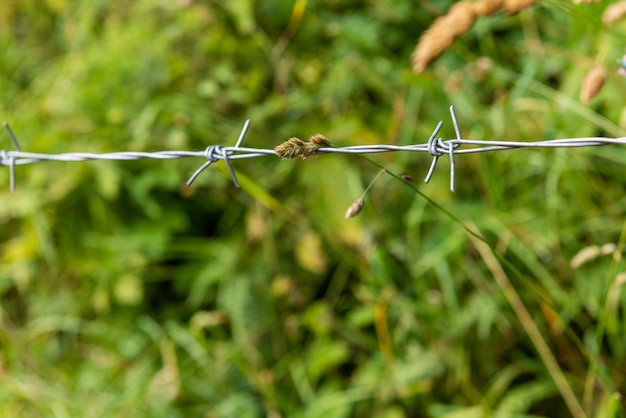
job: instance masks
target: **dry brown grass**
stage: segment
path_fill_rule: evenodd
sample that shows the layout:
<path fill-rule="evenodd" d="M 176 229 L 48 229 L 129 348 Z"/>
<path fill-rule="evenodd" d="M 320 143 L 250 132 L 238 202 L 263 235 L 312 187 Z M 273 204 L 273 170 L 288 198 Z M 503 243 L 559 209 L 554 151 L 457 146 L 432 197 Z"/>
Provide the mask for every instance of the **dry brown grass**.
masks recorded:
<path fill-rule="evenodd" d="M 505 0 L 483 0 L 481 1 L 475 1 L 473 4 L 474 11 L 477 16 L 481 16 L 490 15 L 500 10 Z"/>
<path fill-rule="evenodd" d="M 536 1 L 534 0 L 504 0 L 504 7 L 505 12 L 509 14 L 513 14 L 518 12 L 524 9 L 529 8 L 535 5 Z"/>
<path fill-rule="evenodd" d="M 412 67 L 414 72 L 419 73 L 425 69 L 428 63 L 438 56 L 451 45 L 455 38 L 461 35 L 470 29 L 476 17 L 472 3 L 466 1 L 462 1 L 452 6 L 447 14 L 437 18 L 433 24 L 424 32 L 420 39 L 412 56 Z"/>
<path fill-rule="evenodd" d="M 607 7 L 604 12 L 602 18 L 603 23 L 608 24 L 606 25 L 611 25 L 620 20 L 626 15 L 626 1 L 621 1 Z"/>
<path fill-rule="evenodd" d="M 420 73 L 424 71 L 427 65 L 449 47 L 455 39 L 468 31 L 473 25 L 477 17 L 491 15 L 502 9 L 510 15 L 535 4 L 535 0 L 462 0 L 452 6 L 446 14 L 436 19 L 430 27 L 422 34 L 412 55 L 412 68 L 415 73 Z"/>

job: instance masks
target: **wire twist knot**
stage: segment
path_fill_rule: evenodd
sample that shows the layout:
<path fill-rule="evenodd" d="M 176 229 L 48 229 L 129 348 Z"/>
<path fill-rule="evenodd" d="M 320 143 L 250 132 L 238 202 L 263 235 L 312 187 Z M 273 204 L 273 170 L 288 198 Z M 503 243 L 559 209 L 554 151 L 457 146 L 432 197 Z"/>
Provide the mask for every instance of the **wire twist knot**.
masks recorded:
<path fill-rule="evenodd" d="M 194 172 L 185 185 L 190 186 L 199 174 L 212 164 L 220 160 L 224 160 L 224 161 L 235 186 L 239 188 L 240 186 L 234 171 L 229 161 L 229 156 L 235 153 L 240 146 L 245 136 L 250 124 L 250 120 L 246 120 L 239 137 L 234 147 L 229 147 L 227 148 L 220 145 L 211 145 L 206 148 L 205 152 L 206 162 Z"/>
<path fill-rule="evenodd" d="M 430 155 L 434 157 L 439 157 L 445 154 L 449 154 L 452 147 L 452 151 L 458 148 L 461 145 L 458 143 L 453 143 L 445 141 L 441 138 L 430 138 L 427 144 L 427 149 Z"/>
<path fill-rule="evenodd" d="M 227 154 L 224 150 L 224 147 L 221 145 L 211 145 L 206 148 L 205 153 L 205 158 L 212 163 L 227 158 L 226 155 Z"/>

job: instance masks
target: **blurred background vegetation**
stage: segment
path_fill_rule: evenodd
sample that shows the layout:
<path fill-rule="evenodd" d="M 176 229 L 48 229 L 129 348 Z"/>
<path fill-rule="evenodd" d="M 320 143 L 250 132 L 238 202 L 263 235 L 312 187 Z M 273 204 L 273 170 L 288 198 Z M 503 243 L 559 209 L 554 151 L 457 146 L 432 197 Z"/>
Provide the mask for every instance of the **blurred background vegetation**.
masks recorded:
<path fill-rule="evenodd" d="M 269 158 L 233 162 L 243 189 L 235 189 L 222 162 L 204 172 L 190 189 L 183 184 L 201 160 L 64 163 L 47 163 L 16 167 L 16 193 L 10 193 L 8 169 L 0 170 L 0 411 L 2 416 L 87 417 L 557 417 L 564 416 L 617 417 L 624 413 L 626 338 L 623 253 L 626 205 L 623 147 L 512 151 L 458 157 L 457 194 L 451 194 L 445 158 L 428 186 L 421 183 L 431 160 L 425 154 L 380 154 L 371 159 L 395 173 L 409 173 L 415 180 L 406 184 L 384 174 L 367 194 L 365 209 L 356 219 L 344 220 L 345 211 L 380 170 L 361 157 L 338 155 L 286 161 Z M 453 137 L 447 107 L 455 104 L 464 138 L 524 141 L 597 135 L 624 136 L 626 81 L 614 73 L 624 50 L 626 25 L 603 26 L 600 19 L 607 2 L 576 5 L 568 1 L 546 1 L 513 16 L 500 13 L 481 18 L 421 75 L 411 73 L 410 56 L 421 33 L 454 2 L 397 0 L 130 1 L 3 0 L 0 10 L 0 116 L 10 123 L 25 151 L 46 153 L 181 150 L 200 150 L 211 144 L 233 144 L 246 117 L 253 121 L 244 145 L 270 149 L 288 138 L 322 132 L 336 145 L 424 143 L 439 120 L 444 120 L 443 138 Z M 596 63 L 609 68 L 605 89 L 588 106 L 577 101 L 584 75 Z M 537 338 L 528 334 L 535 327 L 550 356 L 539 356 Z M 464 229 L 476 230 L 490 246 L 486 249 Z M 0 149 L 12 149 L 6 133 Z M 516 300 L 531 314 L 525 319 Z"/>

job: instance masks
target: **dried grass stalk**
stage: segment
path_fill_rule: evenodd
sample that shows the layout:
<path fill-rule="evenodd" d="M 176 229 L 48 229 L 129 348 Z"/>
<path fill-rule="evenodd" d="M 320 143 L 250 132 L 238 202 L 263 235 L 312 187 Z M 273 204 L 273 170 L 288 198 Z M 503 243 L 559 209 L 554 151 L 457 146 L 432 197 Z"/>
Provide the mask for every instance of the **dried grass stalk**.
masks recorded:
<path fill-rule="evenodd" d="M 620 20 L 626 15 L 626 1 L 621 1 L 607 7 L 604 12 L 602 18 L 603 23 L 607 25 L 611 25 Z"/>
<path fill-rule="evenodd" d="M 596 66 L 589 71 L 585 77 L 583 81 L 580 96 L 580 102 L 587 103 L 598 94 L 602 87 L 605 81 L 606 77 L 606 71 L 602 67 Z"/>
<path fill-rule="evenodd" d="M 473 3 L 468 1 L 461 1 L 452 6 L 446 15 L 437 18 L 431 26 L 422 34 L 412 55 L 412 68 L 415 73 L 421 73 L 431 61 L 441 54 L 446 49 L 451 45 L 455 38 L 467 32 L 472 26 L 476 16 Z"/>
<path fill-rule="evenodd" d="M 608 243 L 601 246 L 602 247 L 595 245 L 584 248 L 575 255 L 570 261 L 570 265 L 572 269 L 576 269 L 584 264 L 597 258 L 601 256 L 606 256 L 615 253 L 616 249 L 616 245 L 612 243 Z"/>

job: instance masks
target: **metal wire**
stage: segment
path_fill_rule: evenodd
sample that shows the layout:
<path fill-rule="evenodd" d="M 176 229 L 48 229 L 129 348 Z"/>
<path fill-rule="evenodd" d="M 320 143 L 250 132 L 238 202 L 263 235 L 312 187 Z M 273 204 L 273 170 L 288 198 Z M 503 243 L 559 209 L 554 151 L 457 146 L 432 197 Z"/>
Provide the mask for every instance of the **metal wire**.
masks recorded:
<path fill-rule="evenodd" d="M 614 144 L 626 145 L 626 137 L 614 138 L 595 137 L 559 139 L 531 142 L 499 141 L 462 139 L 454 107 L 450 105 L 450 113 L 456 135 L 455 139 L 446 140 L 436 137 L 443 125 L 443 121 L 439 122 L 426 143 L 403 146 L 379 144 L 375 145 L 361 145 L 341 147 L 319 147 L 309 155 L 324 154 L 371 154 L 389 152 L 422 152 L 429 153 L 433 159 L 425 179 L 426 184 L 430 181 L 435 170 L 439 157 L 447 154 L 450 161 L 450 191 L 455 192 L 455 155 L 525 148 L 567 148 L 600 146 Z M 278 155 L 274 149 L 251 148 L 241 147 L 251 121 L 247 119 L 234 146 L 210 145 L 203 151 L 118 152 L 106 153 L 68 153 L 54 154 L 32 153 L 21 151 L 19 144 L 9 125 L 5 121 L 4 125 L 16 151 L 0 150 L 0 166 L 9 166 L 11 192 L 15 190 L 15 166 L 32 164 L 47 161 L 77 162 L 91 160 L 116 160 L 123 161 L 143 159 L 158 159 L 162 160 L 195 157 L 200 157 L 206 160 L 190 177 L 186 183 L 189 187 L 197 177 L 208 167 L 215 162 L 223 160 L 236 187 L 240 187 L 234 170 L 231 164 L 232 160 Z M 471 148 L 459 149 L 463 146 L 472 146 Z"/>

